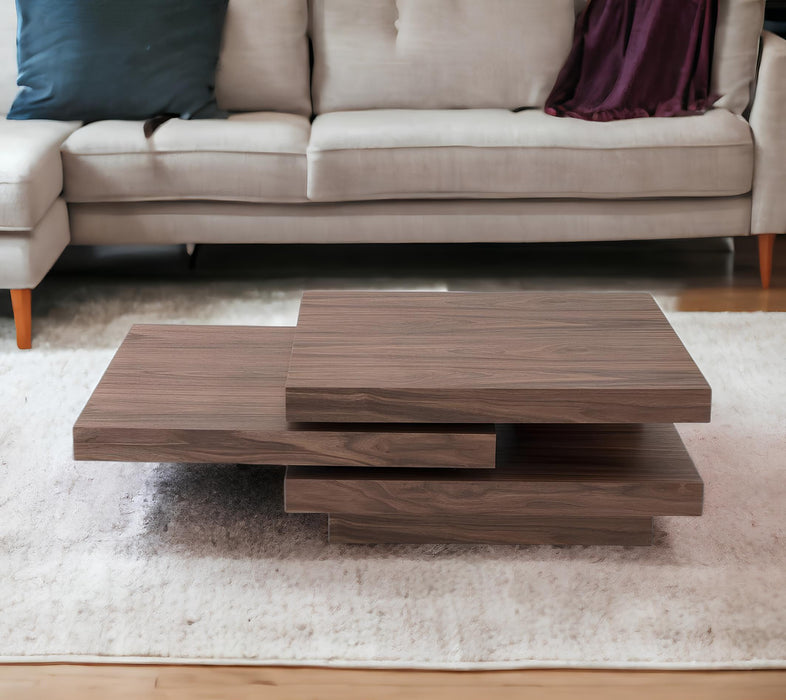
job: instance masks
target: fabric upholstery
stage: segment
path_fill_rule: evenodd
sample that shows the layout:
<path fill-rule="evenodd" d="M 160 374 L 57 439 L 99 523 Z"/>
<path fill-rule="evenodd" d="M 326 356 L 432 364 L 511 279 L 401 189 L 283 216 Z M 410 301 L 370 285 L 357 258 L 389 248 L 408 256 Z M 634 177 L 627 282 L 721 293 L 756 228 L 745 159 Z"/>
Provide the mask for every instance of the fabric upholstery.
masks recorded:
<path fill-rule="evenodd" d="M 309 114 L 308 47 L 304 28 L 306 20 L 305 0 L 278 0 L 274 3 L 261 3 L 256 0 L 230 0 L 224 42 L 217 80 L 217 92 L 220 106 L 229 110 L 274 111 Z M 336 5 L 336 11 L 351 16 L 361 6 L 364 12 L 356 18 L 356 26 L 368 17 L 363 33 L 351 35 L 346 28 L 326 42 L 324 33 L 333 12 L 326 13 L 325 6 L 338 0 L 313 0 L 312 16 L 317 61 L 314 90 L 317 99 L 326 86 L 339 98 L 318 111 L 383 107 L 422 106 L 430 108 L 465 106 L 488 106 L 517 107 L 525 105 L 473 104 L 458 105 L 438 103 L 433 97 L 430 104 L 416 105 L 361 103 L 368 87 L 353 87 L 353 67 L 341 68 L 360 53 L 393 59 L 395 32 L 385 14 L 394 6 L 394 0 L 384 0 L 380 11 L 380 0 L 368 0 L 361 4 L 348 0 Z M 765 0 L 720 0 L 713 75 L 713 89 L 724 96 L 718 105 L 736 113 L 744 112 L 750 98 L 750 87 L 754 78 Z M 12 0 L 1 0 L 0 5 L 0 113 L 6 114 L 16 92 L 16 13 Z M 556 55 L 559 44 L 561 53 L 552 72 L 555 78 L 569 50 L 572 31 L 560 18 L 551 34 L 541 32 L 542 38 L 551 41 Z M 452 75 L 449 70 L 443 80 L 447 86 L 453 75 L 458 88 L 463 84 L 466 90 L 487 90 L 482 86 L 467 85 L 467 77 L 472 65 L 471 57 L 455 56 L 459 67 Z M 405 90 L 409 81 L 416 82 L 397 62 L 389 61 L 381 84 L 396 75 Z M 376 68 L 359 66 L 358 82 L 371 83 L 377 93 L 385 93 L 385 87 L 373 85 Z M 521 65 L 512 65 L 510 72 L 517 80 L 520 76 Z M 550 0 L 542 6 L 556 10 L 557 1 Z M 586 0 L 574 0 L 578 12 Z M 327 57 L 332 75 L 325 75 Z M 348 97 L 360 102 L 350 107 Z M 439 81 L 435 79 L 430 87 L 439 88 Z M 422 62 L 413 69 L 422 73 Z M 486 7 L 486 3 L 463 1 Z M 341 16 L 331 22 L 341 25 Z M 519 56 L 517 46 L 511 55 Z M 545 100 L 549 85 L 541 96 Z"/>
<path fill-rule="evenodd" d="M 19 92 L 8 115 L 9 119 L 49 119 L 93 121 L 103 119 L 144 119 L 171 113 L 186 118 L 219 116 L 214 94 L 215 76 L 228 0 L 136 0 L 129 2 L 108 0 L 17 0 L 19 19 L 18 40 Z"/>
<path fill-rule="evenodd" d="M 277 0 L 273 2 L 261 2 L 257 0 L 230 0 L 226 17 L 223 41 L 216 78 L 216 94 L 221 108 L 233 111 L 274 111 L 306 115 L 311 115 L 309 49 L 307 33 L 308 16 L 307 7 L 308 0 Z M 16 37 L 16 11 L 14 0 L 0 0 L 0 114 L 6 115 L 17 92 Z"/>
<path fill-rule="evenodd" d="M 17 65 L 16 42 L 17 18 L 14 0 L 0 0 L 0 115 L 6 115 L 17 93 Z"/>
<path fill-rule="evenodd" d="M 81 125 L 77 122 L 61 122 L 41 120 L 28 121 L 0 121 L 0 230 L 28 230 L 34 227 L 61 192 L 63 184 L 60 146 L 67 136 Z"/>
<path fill-rule="evenodd" d="M 258 0 L 230 0 L 224 30 L 224 38 L 216 81 L 216 90 L 219 106 L 230 111 L 274 111 L 305 115 L 311 115 L 309 47 L 307 34 L 308 16 L 307 0 L 278 0 L 262 2 Z"/>
<path fill-rule="evenodd" d="M 766 31 L 763 36 L 763 48 L 757 88 L 751 112 L 750 119 L 756 145 L 753 198 L 752 234 L 786 233 L 786 39 Z"/>
<path fill-rule="evenodd" d="M 743 113 L 750 102 L 751 88 L 755 78 L 760 36 L 763 27 L 765 4 L 766 0 L 719 0 L 712 72 L 712 92 L 721 96 L 715 106 L 739 114 Z M 582 11 L 586 4 L 586 0 L 575 0 L 576 12 Z"/>
<path fill-rule="evenodd" d="M 600 121 L 659 116 L 667 117 L 707 111 L 717 99 L 709 90 L 718 0 L 651 0 L 643 4 L 637 0 L 594 0 L 577 19 L 573 47 L 545 104 L 547 114 Z"/>
<path fill-rule="evenodd" d="M 354 203 L 277 205 L 206 202 L 176 202 L 70 205 L 73 244 L 250 243 L 423 243 L 578 241 L 679 238 L 745 235 L 749 233 L 751 201 L 749 196 L 722 198 L 602 201 L 594 200 L 541 200 L 383 201 Z"/>
<path fill-rule="evenodd" d="M 316 113 L 355 109 L 406 108 L 423 109 L 496 107 L 510 109 L 543 105 L 571 45 L 574 16 L 573 0 L 366 0 L 311 0 L 311 31 L 314 48 L 313 98 Z"/>
<path fill-rule="evenodd" d="M 713 91 L 722 96 L 715 105 L 741 115 L 746 110 L 751 98 L 751 87 L 755 80 L 760 38 L 764 19 L 765 0 L 719 0 L 719 5 L 715 44 L 712 86 Z"/>
<path fill-rule="evenodd" d="M 69 242 L 69 221 L 66 205 L 62 198 L 57 198 L 52 204 L 42 218 L 32 230 L 24 231 L 0 231 L 0 289 L 23 289 L 36 287 L 56 261 Z"/>
<path fill-rule="evenodd" d="M 764 21 L 764 7 L 766 0 L 718 0 L 718 19 L 715 34 L 715 46 L 712 70 L 712 92 L 721 96 L 714 106 L 721 107 L 737 114 L 742 114 L 750 103 L 751 87 L 756 76 L 756 63 L 759 53 L 759 39 Z M 576 12 L 583 10 L 586 5 L 586 0 L 576 0 Z"/>
<path fill-rule="evenodd" d="M 516 113 L 500 110 L 426 111 L 380 111 L 337 112 L 318 116 L 314 123 L 309 151 L 309 199 L 316 201 L 427 198 L 583 197 L 604 198 L 725 196 L 750 192 L 753 167 L 753 149 L 749 126 L 743 119 L 721 109 L 700 116 L 644 119 L 602 123 L 552 117 L 537 109 Z"/>
<path fill-rule="evenodd" d="M 259 202 L 293 202 L 306 200 L 306 152 L 311 124 L 305 116 L 268 113 L 237 114 L 226 120 L 171 120 L 162 125 L 150 139 L 145 139 L 141 123 L 110 121 L 92 123 L 75 132 L 63 145 L 65 196 L 68 202 L 135 201 L 194 199 Z"/>

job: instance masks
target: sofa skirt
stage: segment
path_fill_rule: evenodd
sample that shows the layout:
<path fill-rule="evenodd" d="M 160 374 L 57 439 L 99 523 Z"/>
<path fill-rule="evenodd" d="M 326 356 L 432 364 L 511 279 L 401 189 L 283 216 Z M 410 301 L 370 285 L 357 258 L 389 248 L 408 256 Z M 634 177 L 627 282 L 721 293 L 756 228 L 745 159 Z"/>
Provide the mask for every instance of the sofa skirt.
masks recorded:
<path fill-rule="evenodd" d="M 342 203 L 252 204 L 190 201 L 83 204 L 69 204 L 72 243 L 87 245 L 113 244 L 258 243 L 285 244 L 304 243 L 477 243 L 601 241 L 686 238 L 749 235 L 751 230 L 751 196 L 734 197 L 626 200 L 421 200 Z"/>

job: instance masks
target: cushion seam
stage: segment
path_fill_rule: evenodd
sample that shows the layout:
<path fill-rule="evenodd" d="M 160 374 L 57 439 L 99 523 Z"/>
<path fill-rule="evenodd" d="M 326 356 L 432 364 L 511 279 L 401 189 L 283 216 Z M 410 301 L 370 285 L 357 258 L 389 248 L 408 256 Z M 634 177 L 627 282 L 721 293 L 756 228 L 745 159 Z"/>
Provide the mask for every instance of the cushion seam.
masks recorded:
<path fill-rule="evenodd" d="M 87 205 L 94 204 L 111 204 L 157 202 L 201 201 L 208 202 L 249 203 L 265 203 L 276 204 L 281 203 L 292 204 L 305 203 L 309 201 L 306 194 L 287 198 L 283 197 L 275 199 L 249 196 L 230 198 L 229 196 L 221 197 L 202 194 L 203 195 L 185 195 L 153 197 L 149 196 L 136 196 L 104 198 L 94 198 L 87 200 L 73 200 L 66 195 L 65 199 L 67 204 Z"/>
<path fill-rule="evenodd" d="M 306 155 L 317 153 L 346 152 L 396 150 L 462 149 L 477 150 L 560 150 L 598 152 L 606 152 L 617 151 L 624 152 L 636 150 L 668 150 L 690 148 L 718 149 L 752 147 L 753 141 L 745 142 L 740 142 L 724 144 L 696 144 L 674 145 L 660 145 L 621 147 L 617 146 L 596 148 L 583 146 L 517 145 L 505 146 L 485 145 L 481 146 L 467 145 L 392 146 L 351 147 L 331 148 L 308 148 Z"/>
<path fill-rule="evenodd" d="M 565 199 L 573 200 L 614 201 L 673 199 L 681 200 L 693 198 L 702 199 L 739 197 L 751 195 L 752 188 L 744 191 L 730 190 L 720 192 L 716 189 L 706 190 L 694 190 L 689 195 L 669 192 L 658 192 L 653 194 L 609 192 L 562 192 L 554 194 L 540 192 L 524 194 L 513 191 L 506 193 L 481 193 L 477 191 L 462 193 L 431 191 L 418 195 L 412 192 L 381 193 L 361 194 L 356 192 L 348 195 L 349 199 L 316 199 L 309 197 L 310 201 L 321 202 L 386 201 L 427 200 L 431 199 L 446 200 L 503 200 L 516 199 L 527 200 L 534 199 L 559 201 Z M 699 192 L 704 194 L 694 194 Z"/>
<path fill-rule="evenodd" d="M 252 155 L 256 156 L 279 155 L 306 156 L 306 152 L 286 151 L 270 151 L 227 150 L 213 149 L 204 150 L 162 151 L 153 150 L 151 151 L 124 151 L 91 153 L 81 152 L 63 149 L 61 153 L 66 156 L 74 156 L 82 158 L 86 157 L 109 156 L 152 156 L 202 154 L 208 155 L 213 154 Z"/>

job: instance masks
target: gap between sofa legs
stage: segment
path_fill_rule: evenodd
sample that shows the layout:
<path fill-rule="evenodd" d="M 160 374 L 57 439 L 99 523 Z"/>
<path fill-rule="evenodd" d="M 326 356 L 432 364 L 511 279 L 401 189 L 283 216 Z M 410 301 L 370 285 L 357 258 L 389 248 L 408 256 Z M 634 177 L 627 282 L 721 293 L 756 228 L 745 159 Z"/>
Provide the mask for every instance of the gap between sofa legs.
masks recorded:
<path fill-rule="evenodd" d="M 17 345 L 19 349 L 31 349 L 32 345 L 32 289 L 14 289 L 10 291 L 17 338 Z"/>

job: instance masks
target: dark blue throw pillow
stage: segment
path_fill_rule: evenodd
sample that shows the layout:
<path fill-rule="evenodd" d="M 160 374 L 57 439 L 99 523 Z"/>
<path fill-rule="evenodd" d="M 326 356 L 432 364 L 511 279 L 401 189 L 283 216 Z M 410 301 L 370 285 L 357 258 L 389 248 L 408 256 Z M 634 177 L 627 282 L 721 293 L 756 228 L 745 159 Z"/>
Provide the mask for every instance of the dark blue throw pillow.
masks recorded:
<path fill-rule="evenodd" d="M 18 36 L 19 92 L 8 115 L 8 119 L 43 119 L 92 121 L 108 119 L 140 120 L 163 114 L 186 118 L 219 116 L 214 95 L 214 80 L 228 0 L 17 0 Z"/>

